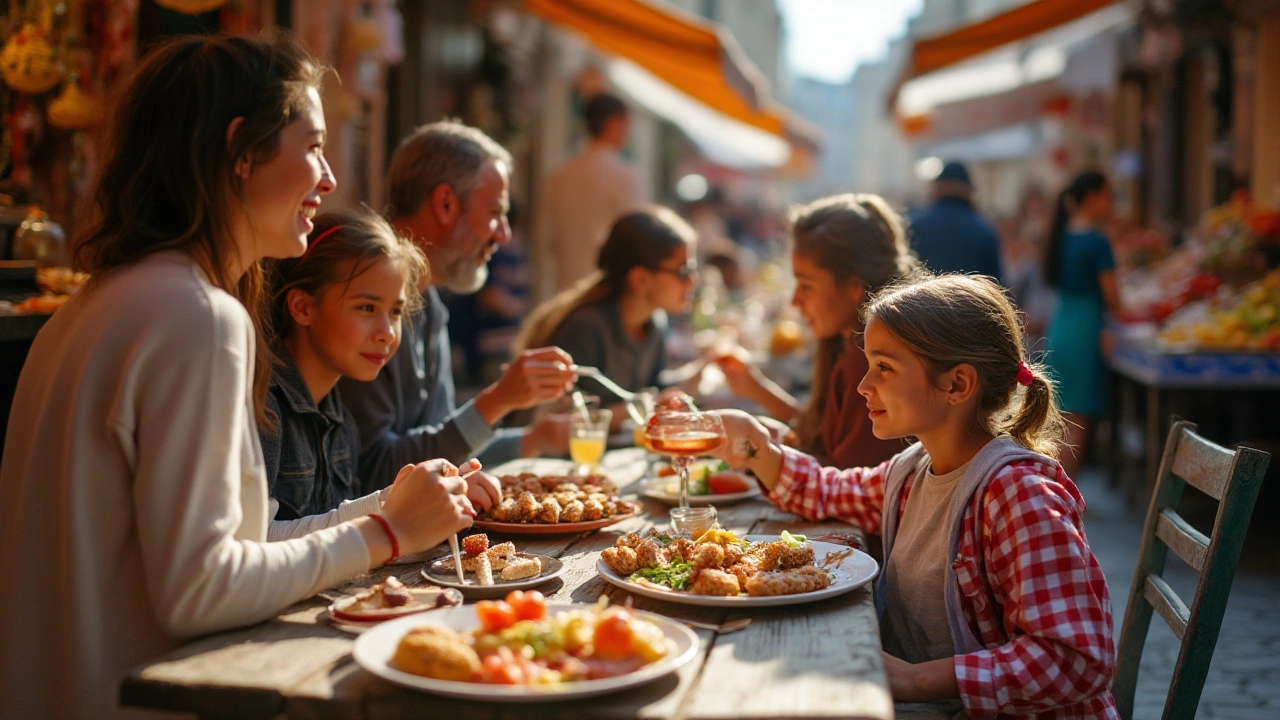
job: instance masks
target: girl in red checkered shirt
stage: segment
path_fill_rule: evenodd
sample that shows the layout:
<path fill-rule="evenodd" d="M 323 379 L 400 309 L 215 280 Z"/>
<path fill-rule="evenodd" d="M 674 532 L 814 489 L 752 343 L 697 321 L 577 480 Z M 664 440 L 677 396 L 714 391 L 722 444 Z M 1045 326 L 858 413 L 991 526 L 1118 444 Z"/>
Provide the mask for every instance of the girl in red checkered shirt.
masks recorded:
<path fill-rule="evenodd" d="M 885 566 L 875 586 L 886 670 L 897 703 L 941 703 L 972 717 L 1117 718 L 1109 687 L 1115 668 L 1110 601 L 1104 575 L 1088 546 L 1083 529 L 1084 498 L 1055 460 L 1064 425 L 1053 401 L 1053 385 L 1040 365 L 1027 365 L 1017 314 L 999 286 L 988 278 L 946 274 L 886 290 L 865 308 L 863 346 L 870 368 L 860 385 L 877 438 L 914 438 L 917 442 L 876 468 L 826 469 L 811 457 L 772 442 L 766 428 L 744 412 L 726 411 L 722 415 L 730 441 L 723 446 L 722 459 L 752 469 L 778 507 L 814 520 L 838 517 L 884 537 Z"/>

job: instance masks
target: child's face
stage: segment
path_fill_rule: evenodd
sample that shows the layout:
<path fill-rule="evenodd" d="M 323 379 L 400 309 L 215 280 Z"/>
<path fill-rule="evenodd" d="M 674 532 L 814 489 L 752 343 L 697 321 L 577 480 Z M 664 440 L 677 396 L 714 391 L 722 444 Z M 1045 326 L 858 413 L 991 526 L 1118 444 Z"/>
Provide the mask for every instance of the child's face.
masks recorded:
<path fill-rule="evenodd" d="M 313 88 L 306 92 L 306 110 L 281 131 L 278 152 L 265 163 L 240 165 L 237 172 L 242 173 L 244 197 L 249 208 L 258 257 L 284 258 L 299 256 L 307 247 L 307 236 L 313 228 L 311 220 L 321 205 L 321 196 L 335 190 L 336 182 L 323 154 L 326 129 L 323 112 L 318 93 Z"/>
<path fill-rule="evenodd" d="M 348 284 L 341 280 L 326 288 L 315 308 L 314 318 L 309 326 L 309 338 L 316 356 L 334 371 L 344 376 L 363 381 L 372 381 L 400 344 L 401 318 L 405 301 L 405 278 L 400 268 L 386 259 L 380 259 Z M 336 278 L 349 277 L 355 260 L 347 260 L 338 267 Z"/>
<path fill-rule="evenodd" d="M 858 391 L 866 398 L 874 436 L 881 439 L 928 435 L 940 426 L 947 415 L 947 394 L 935 386 L 923 362 L 880 322 L 872 318 L 864 330 L 864 348 L 870 368 L 858 386 Z"/>
<path fill-rule="evenodd" d="M 843 285 L 837 283 L 832 273 L 804 255 L 793 253 L 792 266 L 796 282 L 792 303 L 799 311 L 816 338 L 822 340 L 834 337 L 856 326 L 863 298 L 863 286 L 855 280 Z"/>

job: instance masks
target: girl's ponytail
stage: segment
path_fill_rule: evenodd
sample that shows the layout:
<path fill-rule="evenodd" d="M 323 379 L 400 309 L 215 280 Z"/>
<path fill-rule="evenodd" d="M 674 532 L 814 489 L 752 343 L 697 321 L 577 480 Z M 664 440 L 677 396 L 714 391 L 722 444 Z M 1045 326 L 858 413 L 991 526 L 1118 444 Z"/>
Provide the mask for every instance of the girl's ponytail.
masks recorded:
<path fill-rule="evenodd" d="M 1059 442 L 1065 433 L 1065 422 L 1054 401 L 1054 384 L 1047 373 L 1048 368 L 1043 365 L 1035 364 L 1028 367 L 1032 376 L 1030 382 L 1022 392 L 1022 402 L 1008 423 L 1007 432 L 1023 446 L 1056 459 L 1059 453 Z"/>

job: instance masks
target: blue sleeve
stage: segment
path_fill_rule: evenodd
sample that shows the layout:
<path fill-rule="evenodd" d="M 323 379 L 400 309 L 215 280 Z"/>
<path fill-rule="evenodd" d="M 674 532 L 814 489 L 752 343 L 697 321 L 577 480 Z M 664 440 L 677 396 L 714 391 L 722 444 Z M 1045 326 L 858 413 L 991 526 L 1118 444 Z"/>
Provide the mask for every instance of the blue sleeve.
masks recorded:
<path fill-rule="evenodd" d="M 1116 264 L 1110 243 L 1106 236 L 1100 233 L 1096 233 L 1094 238 L 1095 242 L 1095 250 L 1094 248 L 1096 270 L 1098 274 L 1114 269 Z"/>

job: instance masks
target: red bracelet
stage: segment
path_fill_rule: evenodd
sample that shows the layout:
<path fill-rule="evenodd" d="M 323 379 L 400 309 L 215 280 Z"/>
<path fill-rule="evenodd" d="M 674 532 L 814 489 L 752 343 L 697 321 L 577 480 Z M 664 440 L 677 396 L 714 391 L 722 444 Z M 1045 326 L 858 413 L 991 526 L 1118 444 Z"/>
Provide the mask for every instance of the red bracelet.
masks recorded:
<path fill-rule="evenodd" d="M 397 537 L 390 524 L 382 515 L 375 513 L 371 513 L 367 516 L 372 518 L 378 522 L 385 531 L 390 541 L 392 549 L 392 555 L 384 564 L 390 563 L 398 558 L 400 554 L 399 546 Z"/>

